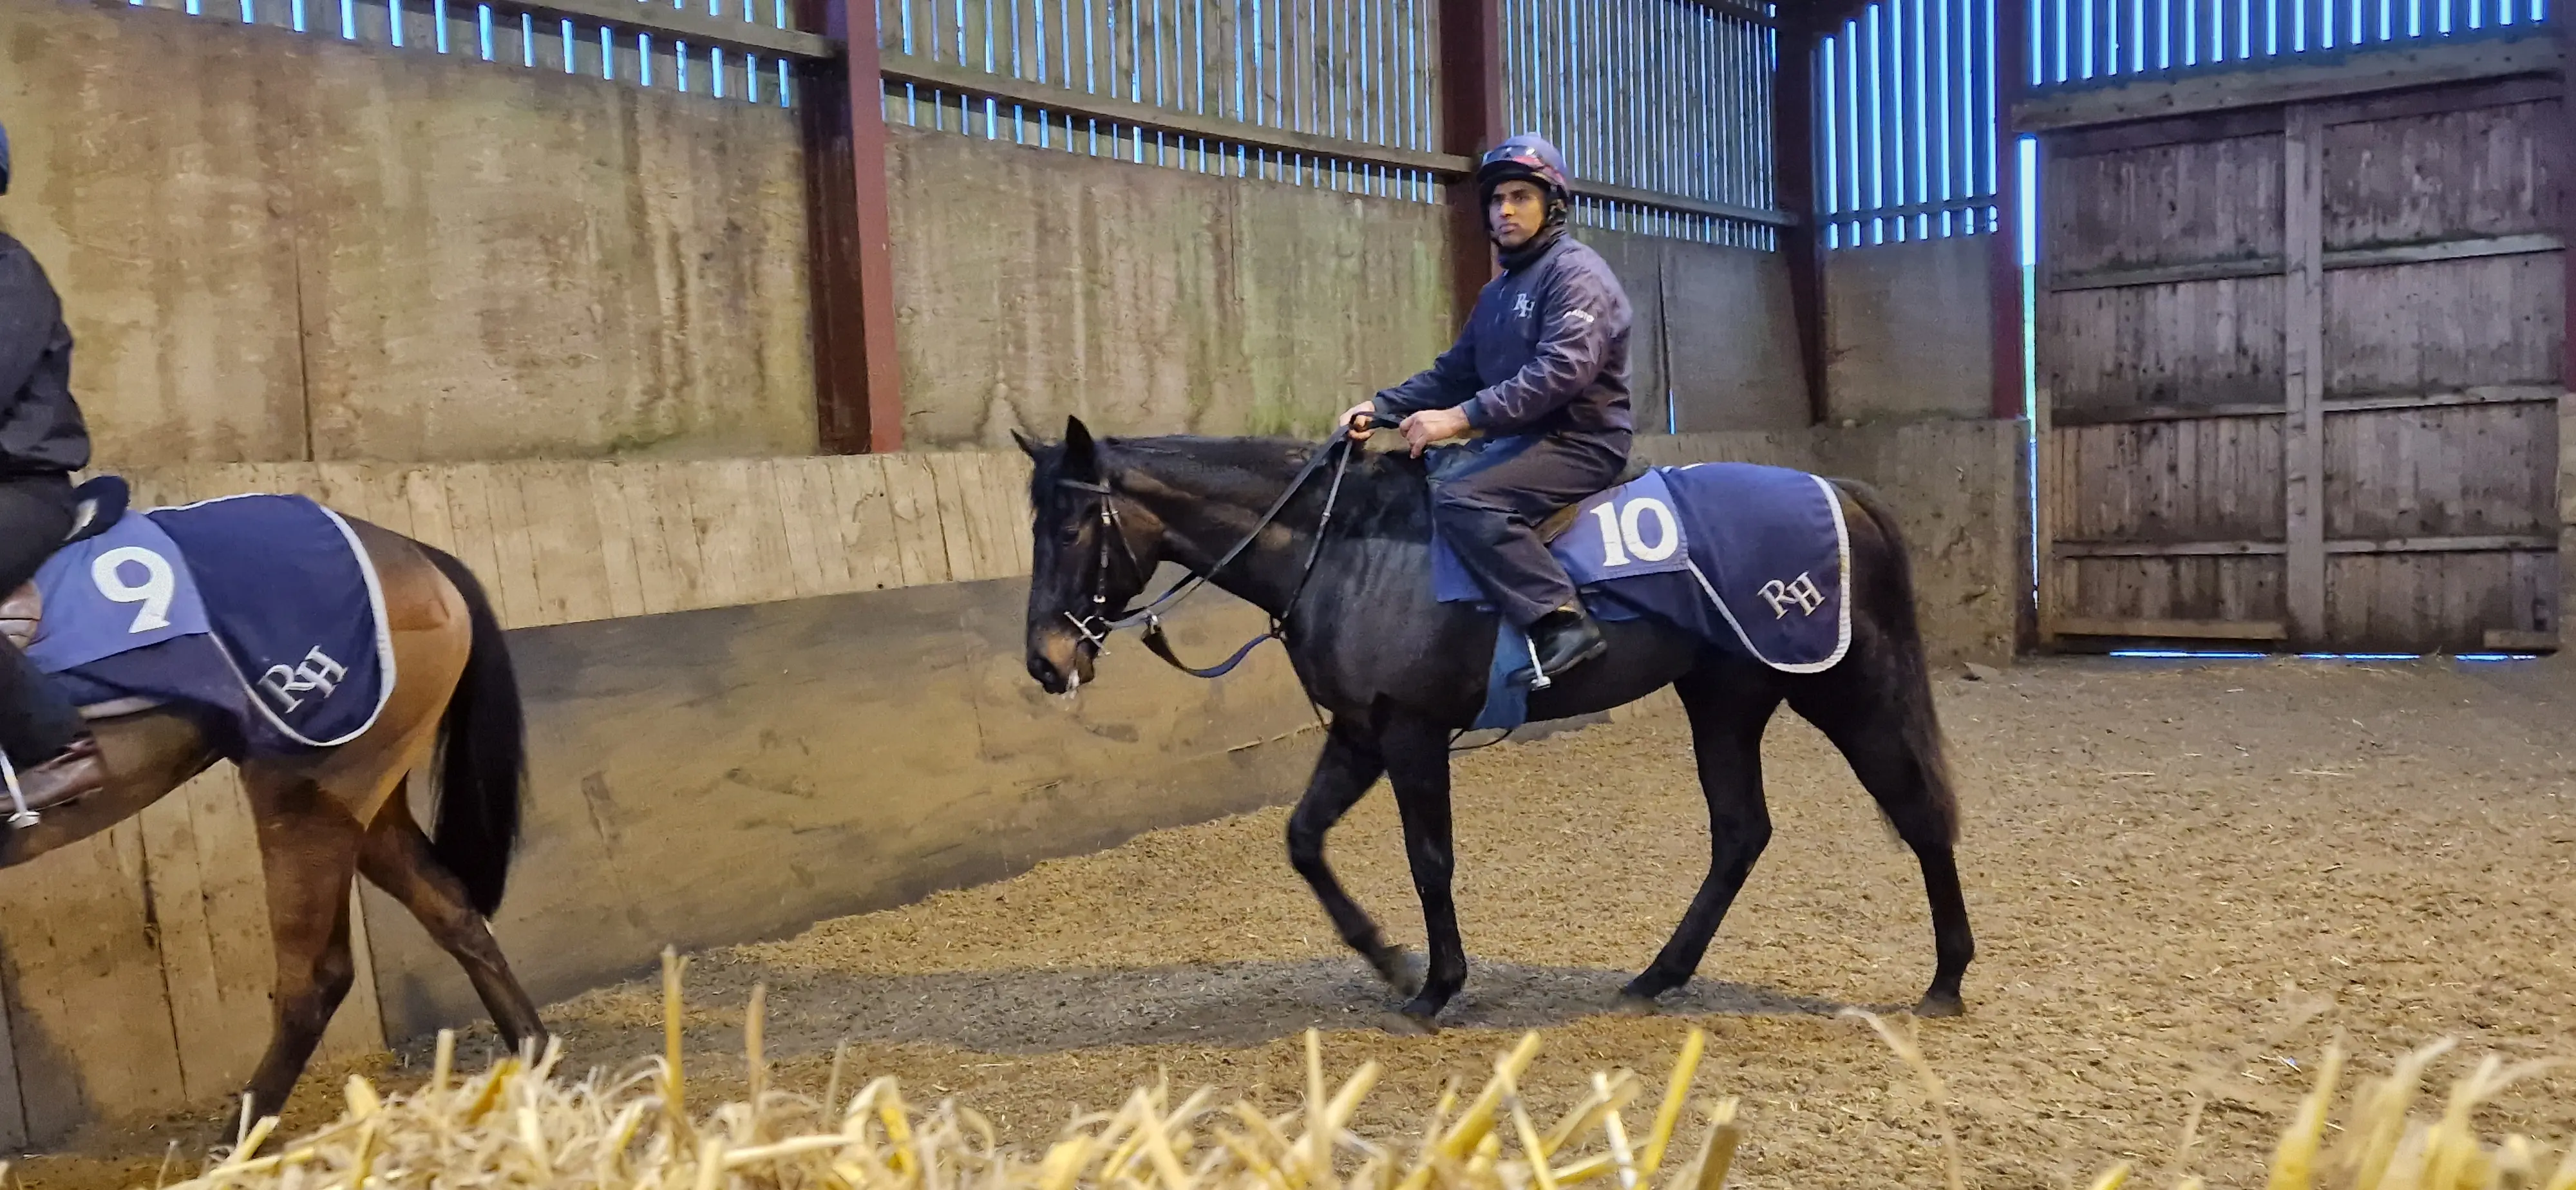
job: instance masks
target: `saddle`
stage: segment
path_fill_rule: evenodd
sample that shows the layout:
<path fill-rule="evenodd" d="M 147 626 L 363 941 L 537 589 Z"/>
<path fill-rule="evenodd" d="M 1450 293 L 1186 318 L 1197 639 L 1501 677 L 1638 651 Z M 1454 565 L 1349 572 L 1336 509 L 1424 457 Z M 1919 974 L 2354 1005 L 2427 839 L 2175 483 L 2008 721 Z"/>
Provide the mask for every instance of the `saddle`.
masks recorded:
<path fill-rule="evenodd" d="M 1573 526 L 1582 500 L 1561 508 L 1538 523 L 1535 530 L 1542 544 L 1551 543 Z M 1641 478 L 1651 470 L 1652 465 L 1632 457 L 1619 474 L 1598 491 L 1608 491 Z M 8 604 L 0 603 L 0 615 L 5 615 Z M 1592 498 L 1588 494 L 1584 500 Z"/>
<path fill-rule="evenodd" d="M 113 475 L 95 477 L 75 489 L 74 526 L 56 549 L 88 539 L 111 528 L 126 513 L 131 491 L 125 480 Z M 32 645 L 41 628 L 42 598 L 36 582 L 32 578 L 0 599 L 0 635 L 23 652 Z"/>

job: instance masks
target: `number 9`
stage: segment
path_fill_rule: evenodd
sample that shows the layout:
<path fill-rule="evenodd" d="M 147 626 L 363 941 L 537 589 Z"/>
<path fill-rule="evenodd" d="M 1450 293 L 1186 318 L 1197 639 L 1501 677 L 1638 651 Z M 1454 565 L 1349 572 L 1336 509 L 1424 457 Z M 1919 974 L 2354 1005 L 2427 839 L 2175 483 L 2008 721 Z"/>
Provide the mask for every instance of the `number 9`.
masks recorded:
<path fill-rule="evenodd" d="M 168 609 L 175 595 L 177 575 L 170 562 L 154 551 L 137 546 L 125 546 L 103 552 L 92 562 L 91 573 L 95 585 L 102 595 L 114 602 L 143 604 L 128 630 L 131 635 L 169 627 Z M 120 575 L 121 568 L 128 563 L 141 565 L 146 571 L 146 581 L 140 585 L 128 585 Z"/>

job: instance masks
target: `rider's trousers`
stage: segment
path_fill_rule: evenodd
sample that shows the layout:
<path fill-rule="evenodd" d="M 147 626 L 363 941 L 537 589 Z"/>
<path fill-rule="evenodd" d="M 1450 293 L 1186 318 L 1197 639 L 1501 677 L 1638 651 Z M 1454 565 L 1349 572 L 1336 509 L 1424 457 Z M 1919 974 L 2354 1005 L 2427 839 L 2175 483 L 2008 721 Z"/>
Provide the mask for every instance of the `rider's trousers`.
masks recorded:
<path fill-rule="evenodd" d="M 68 746 L 84 729 L 75 707 L 14 645 L 0 638 L 0 746 L 13 766 L 23 769 L 40 764 Z M 31 580 L 46 558 L 59 548 L 71 527 L 75 510 L 71 484 L 64 474 L 46 474 L 0 479 L 0 596 Z"/>
<path fill-rule="evenodd" d="M 1626 466 L 1626 456 L 1611 445 L 1591 438 L 1548 433 L 1514 453 L 1498 449 L 1496 461 L 1470 466 L 1464 474 L 1434 475 L 1431 510 L 1442 537 L 1507 619 L 1524 629 L 1545 614 L 1573 603 L 1576 595 L 1562 567 L 1539 540 L 1535 526 L 1550 515 L 1608 487 Z"/>

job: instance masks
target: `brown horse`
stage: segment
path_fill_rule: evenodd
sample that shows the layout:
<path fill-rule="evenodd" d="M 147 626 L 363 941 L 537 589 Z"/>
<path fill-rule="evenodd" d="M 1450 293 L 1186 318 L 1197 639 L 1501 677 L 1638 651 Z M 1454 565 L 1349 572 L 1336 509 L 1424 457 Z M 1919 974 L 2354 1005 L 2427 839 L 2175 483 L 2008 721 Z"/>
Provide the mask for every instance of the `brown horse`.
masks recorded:
<path fill-rule="evenodd" d="M 259 1116 L 279 1111 L 355 978 L 349 904 L 353 874 L 360 873 L 404 905 L 466 971 L 505 1039 L 514 1045 L 545 1036 L 534 1006 L 509 970 L 486 921 L 501 899 L 520 820 L 525 748 L 521 704 L 501 627 L 482 588 L 462 562 L 439 549 L 345 516 L 378 573 L 395 660 L 395 686 L 372 727 L 343 745 L 303 757 L 238 757 L 256 823 L 277 965 L 271 1042 L 247 1089 Z M 0 825 L 0 867 L 18 865 L 125 820 L 224 757 L 217 732 L 177 705 L 127 713 L 107 704 L 84 709 L 111 777 L 108 789 L 44 811 L 40 821 L 16 830 Z M 405 776 L 434 758 L 440 763 L 435 838 L 423 834 L 401 794 Z"/>

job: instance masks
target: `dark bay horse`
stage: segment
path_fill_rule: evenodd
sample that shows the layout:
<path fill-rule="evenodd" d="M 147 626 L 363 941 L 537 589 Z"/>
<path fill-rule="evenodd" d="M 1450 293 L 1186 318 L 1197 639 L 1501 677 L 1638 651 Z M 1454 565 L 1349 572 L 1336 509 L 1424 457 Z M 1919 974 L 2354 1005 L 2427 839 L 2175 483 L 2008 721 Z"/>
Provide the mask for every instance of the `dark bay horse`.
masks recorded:
<path fill-rule="evenodd" d="M 1019 439 L 1036 464 L 1030 490 L 1036 534 L 1027 623 L 1027 669 L 1044 690 L 1061 694 L 1089 680 L 1103 631 L 1166 560 L 1269 612 L 1307 695 L 1333 716 L 1316 768 L 1287 828 L 1287 853 L 1344 940 L 1402 992 L 1404 957 L 1339 883 L 1324 858 L 1325 835 L 1383 774 L 1393 787 L 1431 950 L 1422 982 L 1401 1011 L 1425 1028 L 1461 988 L 1468 968 L 1454 912 L 1449 746 L 1481 708 L 1497 629 L 1493 613 L 1432 599 L 1427 474 L 1419 459 L 1351 447 L 1331 485 L 1318 452 L 1345 450 L 1340 433 L 1327 445 L 1281 439 L 1173 437 L 1094 439 L 1076 418 L 1058 443 Z M 1959 820 L 1917 627 L 1907 557 L 1888 507 L 1862 484 L 1836 480 L 1851 536 L 1852 643 L 1842 662 L 1818 674 L 1788 675 L 1651 619 L 1602 623 L 1611 649 L 1528 698 L 1531 722 L 1597 712 L 1674 686 L 1687 711 L 1713 838 L 1710 869 L 1669 942 L 1622 995 L 1636 1009 L 1687 982 L 1772 833 L 1760 777 L 1760 737 L 1781 702 L 1830 737 L 1922 867 L 1935 931 L 1935 974 L 1916 1011 L 1944 1017 L 1962 1012 L 1961 980 L 1975 949 L 1952 852 Z"/>
<path fill-rule="evenodd" d="M 344 745 L 293 758 L 253 756 L 240 761 L 255 823 L 277 966 L 273 1037 L 247 1089 L 257 1116 L 280 1109 L 355 979 L 350 913 L 352 875 L 362 874 L 406 907 L 467 973 L 503 1036 L 513 1045 L 545 1037 L 535 1006 L 509 970 L 486 920 L 500 903 L 520 823 L 525 776 L 523 708 L 502 631 L 485 592 L 462 562 L 438 549 L 355 518 L 344 517 L 378 572 L 395 659 L 394 688 L 372 727 Z M 125 820 L 234 751 L 236 733 L 176 704 L 90 721 L 112 782 L 97 794 L 43 811 L 40 821 L 22 828 L 0 827 L 0 868 L 22 864 Z M 423 834 L 402 795 L 406 774 L 435 762 L 440 793 L 434 835 Z"/>

